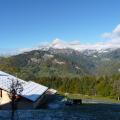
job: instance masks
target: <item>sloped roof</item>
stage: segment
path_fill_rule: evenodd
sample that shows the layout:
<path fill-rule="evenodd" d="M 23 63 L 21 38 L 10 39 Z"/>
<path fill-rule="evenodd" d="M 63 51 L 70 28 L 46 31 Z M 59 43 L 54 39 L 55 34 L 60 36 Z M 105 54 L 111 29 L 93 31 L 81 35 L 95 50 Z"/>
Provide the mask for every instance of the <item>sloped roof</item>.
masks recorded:
<path fill-rule="evenodd" d="M 23 90 L 21 94 L 20 95 L 34 102 L 35 101 L 42 95 L 44 94 L 44 92 L 49 88 L 47 87 L 34 82 L 30 81 L 27 82 L 23 80 L 9 74 L 2 71 L 0 71 L 0 88 L 9 92 L 10 92 L 10 88 L 12 84 L 13 81 L 18 81 L 23 86 Z"/>
<path fill-rule="evenodd" d="M 49 88 L 44 86 L 31 81 L 29 81 L 24 87 L 24 89 L 22 93 L 21 94 L 22 96 L 29 99 L 33 101 L 36 101 L 42 94 L 43 96 L 43 93 Z"/>
<path fill-rule="evenodd" d="M 12 84 L 12 82 L 14 82 L 18 80 L 20 84 L 21 83 L 23 87 L 26 83 L 27 85 L 27 82 L 23 80 L 9 74 L 2 71 L 0 71 L 0 88 L 5 90 L 9 92 L 10 90 L 10 88 Z"/>

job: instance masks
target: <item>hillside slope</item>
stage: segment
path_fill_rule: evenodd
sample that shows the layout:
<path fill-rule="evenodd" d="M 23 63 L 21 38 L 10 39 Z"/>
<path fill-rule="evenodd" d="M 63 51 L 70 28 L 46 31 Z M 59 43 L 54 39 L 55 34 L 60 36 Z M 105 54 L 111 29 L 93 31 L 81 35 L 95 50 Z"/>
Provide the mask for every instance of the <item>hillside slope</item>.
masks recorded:
<path fill-rule="evenodd" d="M 2 57 L 0 59 L 0 69 L 5 71 L 8 72 L 13 73 L 20 76 L 22 73 L 22 77 L 26 79 L 34 79 L 34 77 L 45 76 L 55 75 L 58 76 L 72 76 L 79 75 L 77 76 L 92 75 L 109 75 L 120 72 L 120 49 L 113 50 L 109 50 L 105 52 L 101 52 L 90 50 L 86 50 L 82 52 L 76 51 L 72 49 L 55 49 L 51 48 L 47 50 L 41 50 L 43 49 L 37 50 L 32 50 L 34 51 L 27 52 L 13 56 L 7 57 L 8 58 Z"/>

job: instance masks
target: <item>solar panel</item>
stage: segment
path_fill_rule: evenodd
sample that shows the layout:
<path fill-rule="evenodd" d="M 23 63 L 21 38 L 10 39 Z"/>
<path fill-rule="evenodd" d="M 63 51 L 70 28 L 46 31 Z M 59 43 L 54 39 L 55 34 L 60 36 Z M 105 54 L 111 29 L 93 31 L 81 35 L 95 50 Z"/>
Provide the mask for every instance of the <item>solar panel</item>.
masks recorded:
<path fill-rule="evenodd" d="M 22 93 L 21 92 L 21 96 L 22 96 L 30 100 L 35 101 L 42 95 L 43 95 L 43 93 L 49 88 L 44 86 L 31 81 L 29 81 L 24 87 L 24 89 Z"/>
<path fill-rule="evenodd" d="M 10 88 L 12 84 L 12 82 L 20 81 L 18 82 L 22 84 L 21 85 L 25 86 L 23 85 L 28 83 L 18 78 L 4 72 L 0 71 L 0 88 L 5 90 L 9 92 L 10 92 Z"/>
<path fill-rule="evenodd" d="M 44 86 L 31 81 L 27 82 L 23 80 L 11 75 L 4 72 L 0 71 L 0 88 L 9 92 L 10 92 L 10 88 L 12 84 L 12 82 L 17 81 L 21 83 L 23 87 L 23 92 L 22 90 L 21 96 L 22 96 L 32 101 L 36 101 L 40 96 L 44 94 L 44 92 L 49 88 Z"/>
<path fill-rule="evenodd" d="M 3 76 L 1 77 L 0 75 L 0 88 L 5 89 L 3 90 L 9 91 L 10 86 L 12 83 L 13 82 L 9 79 L 7 78 L 9 77 Z"/>

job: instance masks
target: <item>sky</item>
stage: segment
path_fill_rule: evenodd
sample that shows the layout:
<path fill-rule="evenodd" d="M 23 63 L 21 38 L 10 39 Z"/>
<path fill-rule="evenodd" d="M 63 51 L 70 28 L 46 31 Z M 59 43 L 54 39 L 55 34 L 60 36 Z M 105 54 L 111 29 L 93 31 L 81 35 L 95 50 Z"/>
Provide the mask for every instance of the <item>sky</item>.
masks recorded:
<path fill-rule="evenodd" d="M 120 0 L 0 0 L 0 53 L 5 52 L 11 51 L 15 51 L 17 49 L 31 48 L 45 43 L 51 43 L 54 39 L 58 38 L 65 42 L 78 41 L 82 44 L 95 44 L 100 42 L 115 41 L 120 41 L 119 36 L 120 38 L 120 9 L 119 4 L 120 6 Z"/>

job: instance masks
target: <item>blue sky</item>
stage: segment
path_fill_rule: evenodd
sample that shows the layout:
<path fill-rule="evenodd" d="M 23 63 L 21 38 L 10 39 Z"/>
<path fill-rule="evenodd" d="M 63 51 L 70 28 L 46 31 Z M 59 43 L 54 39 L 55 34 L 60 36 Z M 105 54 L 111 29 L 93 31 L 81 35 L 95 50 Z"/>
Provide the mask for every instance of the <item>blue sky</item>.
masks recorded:
<path fill-rule="evenodd" d="M 120 23 L 120 0 L 0 0 L 0 51 L 6 51 L 11 49 L 15 49 L 28 48 L 36 46 L 44 42 L 52 42 L 53 39 L 58 38 L 68 42 L 69 41 L 79 40 L 82 44 L 90 43 L 92 44 L 98 42 L 106 40 L 100 36 L 104 33 L 107 32 L 112 32 L 115 27 Z"/>

